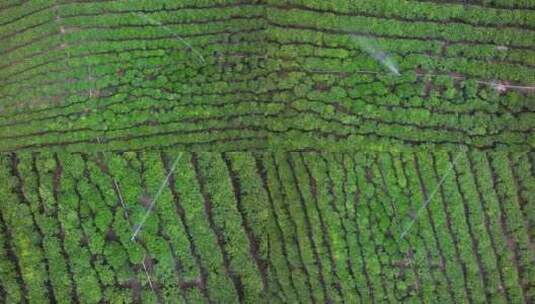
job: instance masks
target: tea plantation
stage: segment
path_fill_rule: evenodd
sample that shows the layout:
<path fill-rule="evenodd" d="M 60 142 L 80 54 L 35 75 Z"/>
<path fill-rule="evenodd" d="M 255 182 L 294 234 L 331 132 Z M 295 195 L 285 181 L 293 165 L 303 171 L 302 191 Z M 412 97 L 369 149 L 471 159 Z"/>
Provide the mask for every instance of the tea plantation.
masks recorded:
<path fill-rule="evenodd" d="M 535 303 L 535 0 L 526 0 L 116 0 L 4 0 L 0 2 L 0 303 Z"/>

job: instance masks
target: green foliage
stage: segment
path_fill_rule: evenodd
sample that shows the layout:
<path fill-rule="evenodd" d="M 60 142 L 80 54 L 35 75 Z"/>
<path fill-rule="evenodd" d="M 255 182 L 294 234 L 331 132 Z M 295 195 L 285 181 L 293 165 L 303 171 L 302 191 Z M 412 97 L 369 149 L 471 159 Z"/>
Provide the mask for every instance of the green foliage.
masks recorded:
<path fill-rule="evenodd" d="M 147 1 L 54 2 L 48 1 L 5 1 L 0 7 L 0 153 L 0 170 L 0 303 L 166 303 L 429 302 L 462 303 L 466 302 L 531 303 L 535 298 L 533 241 L 535 189 L 533 149 L 535 145 L 533 87 L 535 59 L 534 1 L 483 0 L 468 4 L 397 0 L 323 1 L 316 0 L 220 1 Z M 401 75 L 390 74 L 383 64 L 390 59 Z M 169 172 L 177 153 L 183 153 L 174 171 Z M 373 49 L 357 43 L 364 36 Z"/>

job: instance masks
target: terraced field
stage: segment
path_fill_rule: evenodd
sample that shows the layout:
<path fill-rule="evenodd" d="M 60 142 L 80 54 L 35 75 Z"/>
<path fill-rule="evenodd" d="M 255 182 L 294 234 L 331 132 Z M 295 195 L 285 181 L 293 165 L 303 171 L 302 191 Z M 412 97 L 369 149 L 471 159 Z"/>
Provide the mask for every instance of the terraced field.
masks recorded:
<path fill-rule="evenodd" d="M 508 303 L 535 302 L 535 3 L 531 0 L 374 0 L 279 0 L 245 1 L 3 0 L 0 9 L 0 303 Z"/>
<path fill-rule="evenodd" d="M 455 149 L 461 144 L 478 149 L 525 150 L 534 147 L 533 85 L 535 81 L 535 14 L 529 1 L 524 1 L 507 9 L 475 5 L 468 6 L 409 1 L 364 1 L 269 1 L 265 2 L 161 1 L 128 2 L 124 1 L 74 2 L 46 1 L 6 4 L 1 8 L 0 53 L 4 59 L 0 71 L 0 133 L 3 151 L 27 149 L 58 148 L 71 150 L 118 150 L 170 146 L 191 150 L 230 151 L 252 149 L 295 150 L 312 148 L 331 151 L 358 150 L 364 145 L 375 150 L 444 148 Z M 372 38 L 399 63 L 400 77 L 389 73 L 354 41 L 355 36 Z M 495 89 L 499 84 L 514 86 L 501 92 Z"/>

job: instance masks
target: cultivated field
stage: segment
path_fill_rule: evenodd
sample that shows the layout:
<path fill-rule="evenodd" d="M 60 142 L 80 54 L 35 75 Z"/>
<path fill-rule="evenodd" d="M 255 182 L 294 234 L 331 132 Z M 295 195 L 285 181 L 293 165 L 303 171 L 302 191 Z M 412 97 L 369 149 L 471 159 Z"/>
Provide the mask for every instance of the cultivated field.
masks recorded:
<path fill-rule="evenodd" d="M 53 299 L 58 303 L 138 303 L 259 302 L 261 298 L 271 303 L 320 302 L 415 302 L 478 303 L 483 302 L 530 303 L 534 295 L 533 280 L 535 273 L 533 240 L 535 179 L 533 174 L 535 155 L 473 152 L 445 153 L 318 154 L 314 153 L 188 153 L 165 151 L 159 152 L 91 155 L 83 154 L 11 154 L 1 158 L 0 275 L 0 295 L 5 303 L 42 303 Z M 170 175 L 148 220 L 143 222 L 152 197 L 170 171 Z M 133 230 L 144 223 L 133 240 Z M 179 157 L 173 172 L 171 162 Z"/>
<path fill-rule="evenodd" d="M 264 0 L 260 1 L 156 0 L 137 1 L 111 0 L 0 0 L 0 303 L 531 303 L 535 301 L 535 3 L 531 0 L 329 0 Z"/>
<path fill-rule="evenodd" d="M 91 150 L 134 150 L 152 147 L 172 146 L 187 150 L 220 151 L 259 149 L 286 150 L 312 148 L 331 151 L 371 149 L 375 150 L 448 148 L 456 150 L 459 143 L 475 149 L 531 150 L 535 144 L 533 90 L 529 88 L 535 84 L 535 5 L 530 1 L 507 1 L 485 6 L 478 2 L 469 6 L 412 1 L 309 1 L 277 1 L 237 3 L 232 1 L 118 1 L 77 2 L 29 1 L 22 4 L 4 4 L 0 11 L 0 53 L 2 60 L 0 71 L 0 137 L 3 151 L 60 148 L 72 151 Z M 400 76 L 390 73 L 357 43 L 354 37 L 365 37 L 373 41 L 399 65 Z"/>

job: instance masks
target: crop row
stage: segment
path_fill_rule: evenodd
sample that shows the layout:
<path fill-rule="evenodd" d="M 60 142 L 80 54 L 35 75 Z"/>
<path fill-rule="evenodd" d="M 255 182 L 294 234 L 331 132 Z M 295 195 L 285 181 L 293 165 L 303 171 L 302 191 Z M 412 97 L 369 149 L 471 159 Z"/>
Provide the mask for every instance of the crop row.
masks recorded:
<path fill-rule="evenodd" d="M 1 300 L 5 302 L 41 303 L 54 298 L 57 303 L 81 302 L 96 303 L 104 299 L 114 302 L 205 302 L 216 301 L 252 303 L 264 295 L 275 302 L 387 302 L 410 301 L 483 302 L 491 299 L 499 303 L 528 303 L 534 298 L 532 217 L 530 193 L 534 181 L 531 154 L 466 151 L 430 153 L 391 153 L 321 154 L 313 152 L 289 153 L 180 153 L 167 151 L 85 154 L 19 153 L 1 157 L 2 200 L 6 203 L 0 214 Z M 151 213 L 150 204 L 163 181 L 163 188 Z M 133 232 L 141 222 L 140 233 L 132 240 Z M 141 219 L 149 212 L 146 222 Z"/>
<path fill-rule="evenodd" d="M 66 303 L 77 301 L 85 303 L 97 303 L 103 300 L 126 303 L 164 302 L 168 303 L 210 301 L 251 301 L 264 293 L 267 287 L 266 250 L 263 231 L 266 209 L 254 199 L 253 188 L 260 185 L 250 185 L 246 177 L 255 173 L 254 160 L 250 155 L 224 155 L 216 154 L 182 155 L 175 170 L 171 173 L 171 162 L 175 155 L 162 152 L 146 153 L 130 153 L 121 154 L 14 154 L 2 156 L 2 196 L 6 203 L 1 213 L 2 251 L 2 301 L 40 303 L 51 301 Z M 164 187 L 153 210 L 134 241 L 130 239 L 134 230 L 141 222 L 157 190 L 163 182 Z"/>
<path fill-rule="evenodd" d="M 328 14 L 300 9 L 283 8 L 269 8 L 267 14 L 268 20 L 279 24 L 309 27 L 314 27 L 328 31 L 335 31 L 361 33 L 382 35 L 396 37 L 409 37 L 417 39 L 427 39 L 442 40 L 454 42 L 490 43 L 498 45 L 505 45 L 514 48 L 530 48 L 533 44 L 534 34 L 530 31 L 524 30 L 500 29 L 494 28 L 482 30 L 475 29 L 471 26 L 460 24 L 435 24 L 420 22 L 403 22 L 392 19 L 382 20 L 378 20 L 373 17 L 351 16 Z M 317 19 L 321 14 L 323 18 Z"/>
<path fill-rule="evenodd" d="M 441 42 L 447 52 L 444 56 L 436 46 L 430 45 L 423 41 L 415 42 L 413 38 L 407 37 L 408 41 L 402 41 L 400 37 L 392 37 L 376 36 L 385 39 L 383 44 L 386 51 L 393 53 L 393 60 L 399 62 L 400 71 L 405 73 L 420 68 L 427 70 L 437 68 L 443 76 L 455 72 L 463 75 L 469 79 L 490 79 L 509 80 L 529 84 L 534 80 L 531 78 L 533 66 L 524 66 L 526 59 L 508 61 L 506 52 L 481 53 L 476 56 L 466 56 L 462 53 L 456 56 L 449 55 L 446 45 L 450 42 Z M 279 39 L 281 32 L 285 37 L 288 30 L 297 33 L 299 39 L 290 39 L 289 44 L 280 50 L 272 50 L 276 57 L 294 53 L 299 58 L 290 58 L 292 62 L 301 64 L 310 69 L 348 71 L 369 70 L 382 72 L 380 64 L 358 50 L 357 56 L 352 55 L 355 48 L 359 47 L 357 43 L 352 40 L 350 31 L 324 31 L 313 26 L 290 25 L 279 23 L 273 23 L 269 31 L 276 35 L 277 40 L 286 40 L 287 38 Z M 337 47 L 330 52 L 324 48 L 316 51 L 312 55 L 301 47 L 292 45 L 294 40 L 303 43 L 317 43 L 318 36 L 327 41 L 333 41 L 334 36 L 338 35 L 343 47 Z M 532 50 L 520 51 L 529 54 Z M 525 75 L 524 79 L 518 76 Z M 519 50 L 513 50 L 516 54 Z M 486 69 L 481 69 L 482 65 Z"/>
<path fill-rule="evenodd" d="M 163 106 L 153 105 L 155 99 L 159 101 L 176 99 L 166 93 L 163 98 L 148 97 L 139 99 L 139 94 L 120 94 L 110 97 L 111 103 L 100 97 L 98 103 L 92 105 L 96 110 L 84 110 L 57 120 L 57 114 L 50 117 L 56 119 L 43 127 L 43 118 L 20 125 L 14 131 L 11 127 L 14 123 L 6 122 L 4 141 L 9 145 L 24 147 L 24 142 L 31 143 L 31 146 L 54 143 L 61 136 L 62 141 L 86 139 L 93 142 L 96 135 L 102 140 L 120 138 L 131 133 L 135 130 L 145 130 L 135 136 L 155 134 L 154 131 L 162 131 L 164 126 L 171 131 L 170 127 L 181 127 L 173 132 L 200 131 L 218 127 L 229 127 L 228 119 L 239 116 L 242 127 L 249 117 L 262 117 L 262 120 L 250 120 L 257 126 L 266 126 L 264 131 L 276 133 L 288 130 L 293 126 L 301 130 L 309 130 L 319 126 L 324 133 L 342 134 L 354 130 L 361 134 L 374 134 L 396 140 L 413 140 L 435 142 L 447 141 L 454 144 L 458 141 L 483 147 L 498 143 L 524 146 L 529 135 L 531 112 L 513 115 L 502 115 L 498 120 L 495 116 L 479 115 L 453 116 L 449 114 L 435 113 L 431 110 L 399 107 L 397 112 L 387 111 L 394 106 L 375 106 L 373 102 L 364 100 L 359 103 L 350 103 L 343 88 L 332 88 L 328 93 L 318 92 L 293 101 L 286 99 L 292 103 L 291 108 L 295 115 L 286 111 L 287 116 L 279 116 L 284 107 L 276 102 L 269 102 L 257 99 L 255 112 L 250 112 L 250 103 L 242 103 L 236 109 L 235 96 L 227 94 L 228 104 L 189 106 Z M 399 128 L 418 130 L 415 134 L 401 134 Z M 141 94 L 154 95 L 153 90 L 146 87 Z M 321 102 L 330 96 L 336 100 L 333 104 Z M 131 100 L 126 108 L 117 102 Z M 158 119 L 150 118 L 153 113 L 160 113 Z M 288 124 L 286 118 L 299 118 Z M 108 104 L 117 104 L 107 108 L 102 107 Z M 312 85 L 306 79 L 303 85 Z M 271 136 L 277 141 L 278 134 Z M 216 89 L 224 83 L 215 84 Z M 319 121 L 327 122 L 318 126 Z M 202 121 L 207 121 L 202 125 L 197 124 Z M 133 119 L 131 113 L 137 113 Z"/>
<path fill-rule="evenodd" d="M 532 0 L 519 1 L 497 0 L 490 2 L 483 0 L 475 0 L 470 3 L 470 7 L 473 7 L 475 9 L 487 8 L 505 10 L 531 11 L 535 10 L 535 2 Z M 455 0 L 444 0 L 439 2 L 448 4 L 459 5 Z M 421 2 L 440 3 L 436 0 L 415 0 Z"/>
<path fill-rule="evenodd" d="M 529 229 L 521 215 L 521 207 L 512 203 L 517 195 L 512 176 L 518 169 L 508 166 L 508 156 L 470 151 L 454 153 L 323 155 L 314 153 L 265 155 L 260 158 L 260 169 L 265 171 L 266 184 L 273 201 L 273 221 L 270 225 L 270 248 L 274 271 L 279 281 L 278 297 L 289 303 L 297 297 L 305 301 L 340 301 L 357 302 L 419 300 L 425 302 L 438 299 L 449 302 L 483 302 L 491 299 L 500 303 L 530 302 L 533 296 L 533 281 L 528 277 L 534 266 L 529 263 L 534 254 L 526 249 L 530 246 Z M 521 183 L 530 183 L 534 176 L 525 176 Z M 529 168 L 526 157 L 519 161 Z M 518 154 L 510 154 L 515 160 Z M 506 197 L 512 202 L 503 202 Z"/>
<path fill-rule="evenodd" d="M 235 150 L 241 148 L 237 143 L 248 142 L 247 147 L 291 150 L 311 147 L 314 143 L 335 149 L 365 145 L 378 150 L 390 145 L 409 150 L 428 146 L 452 148 L 459 144 L 482 149 L 496 148 L 526 150 L 533 146 L 533 107 L 526 91 L 508 89 L 500 93 L 491 85 L 495 78 L 505 84 L 530 85 L 533 80 L 533 30 L 529 24 L 531 10 L 508 11 L 477 6 L 447 5 L 446 13 L 436 14 L 442 4 L 366 1 L 357 7 L 341 0 L 332 3 L 272 1 L 246 4 L 232 1 L 192 3 L 133 3 L 120 1 L 22 4 L 0 10 L 0 52 L 7 60 L 0 66 L 0 135 L 4 145 L 0 150 L 68 148 L 73 151 L 91 149 L 123 150 L 155 146 L 176 146 L 201 149 Z M 365 36 L 399 63 L 400 78 L 387 74 L 379 63 L 363 51 L 351 34 Z"/>
<path fill-rule="evenodd" d="M 506 10 L 494 9 L 491 7 L 469 6 L 465 4 L 460 4 L 444 6 L 441 2 L 429 3 L 412 1 L 411 2 L 397 0 L 391 1 L 379 1 L 365 0 L 358 3 L 358 4 L 342 0 L 329 2 L 301 0 L 296 1 L 272 0 L 267 3 L 280 7 L 305 9 L 344 15 L 348 14 L 372 16 L 408 21 L 412 21 L 436 23 L 455 23 L 468 24 L 474 26 L 494 26 L 499 25 L 504 26 L 525 28 L 524 26 L 531 26 L 530 21 L 534 15 L 533 11 L 529 10 Z"/>

